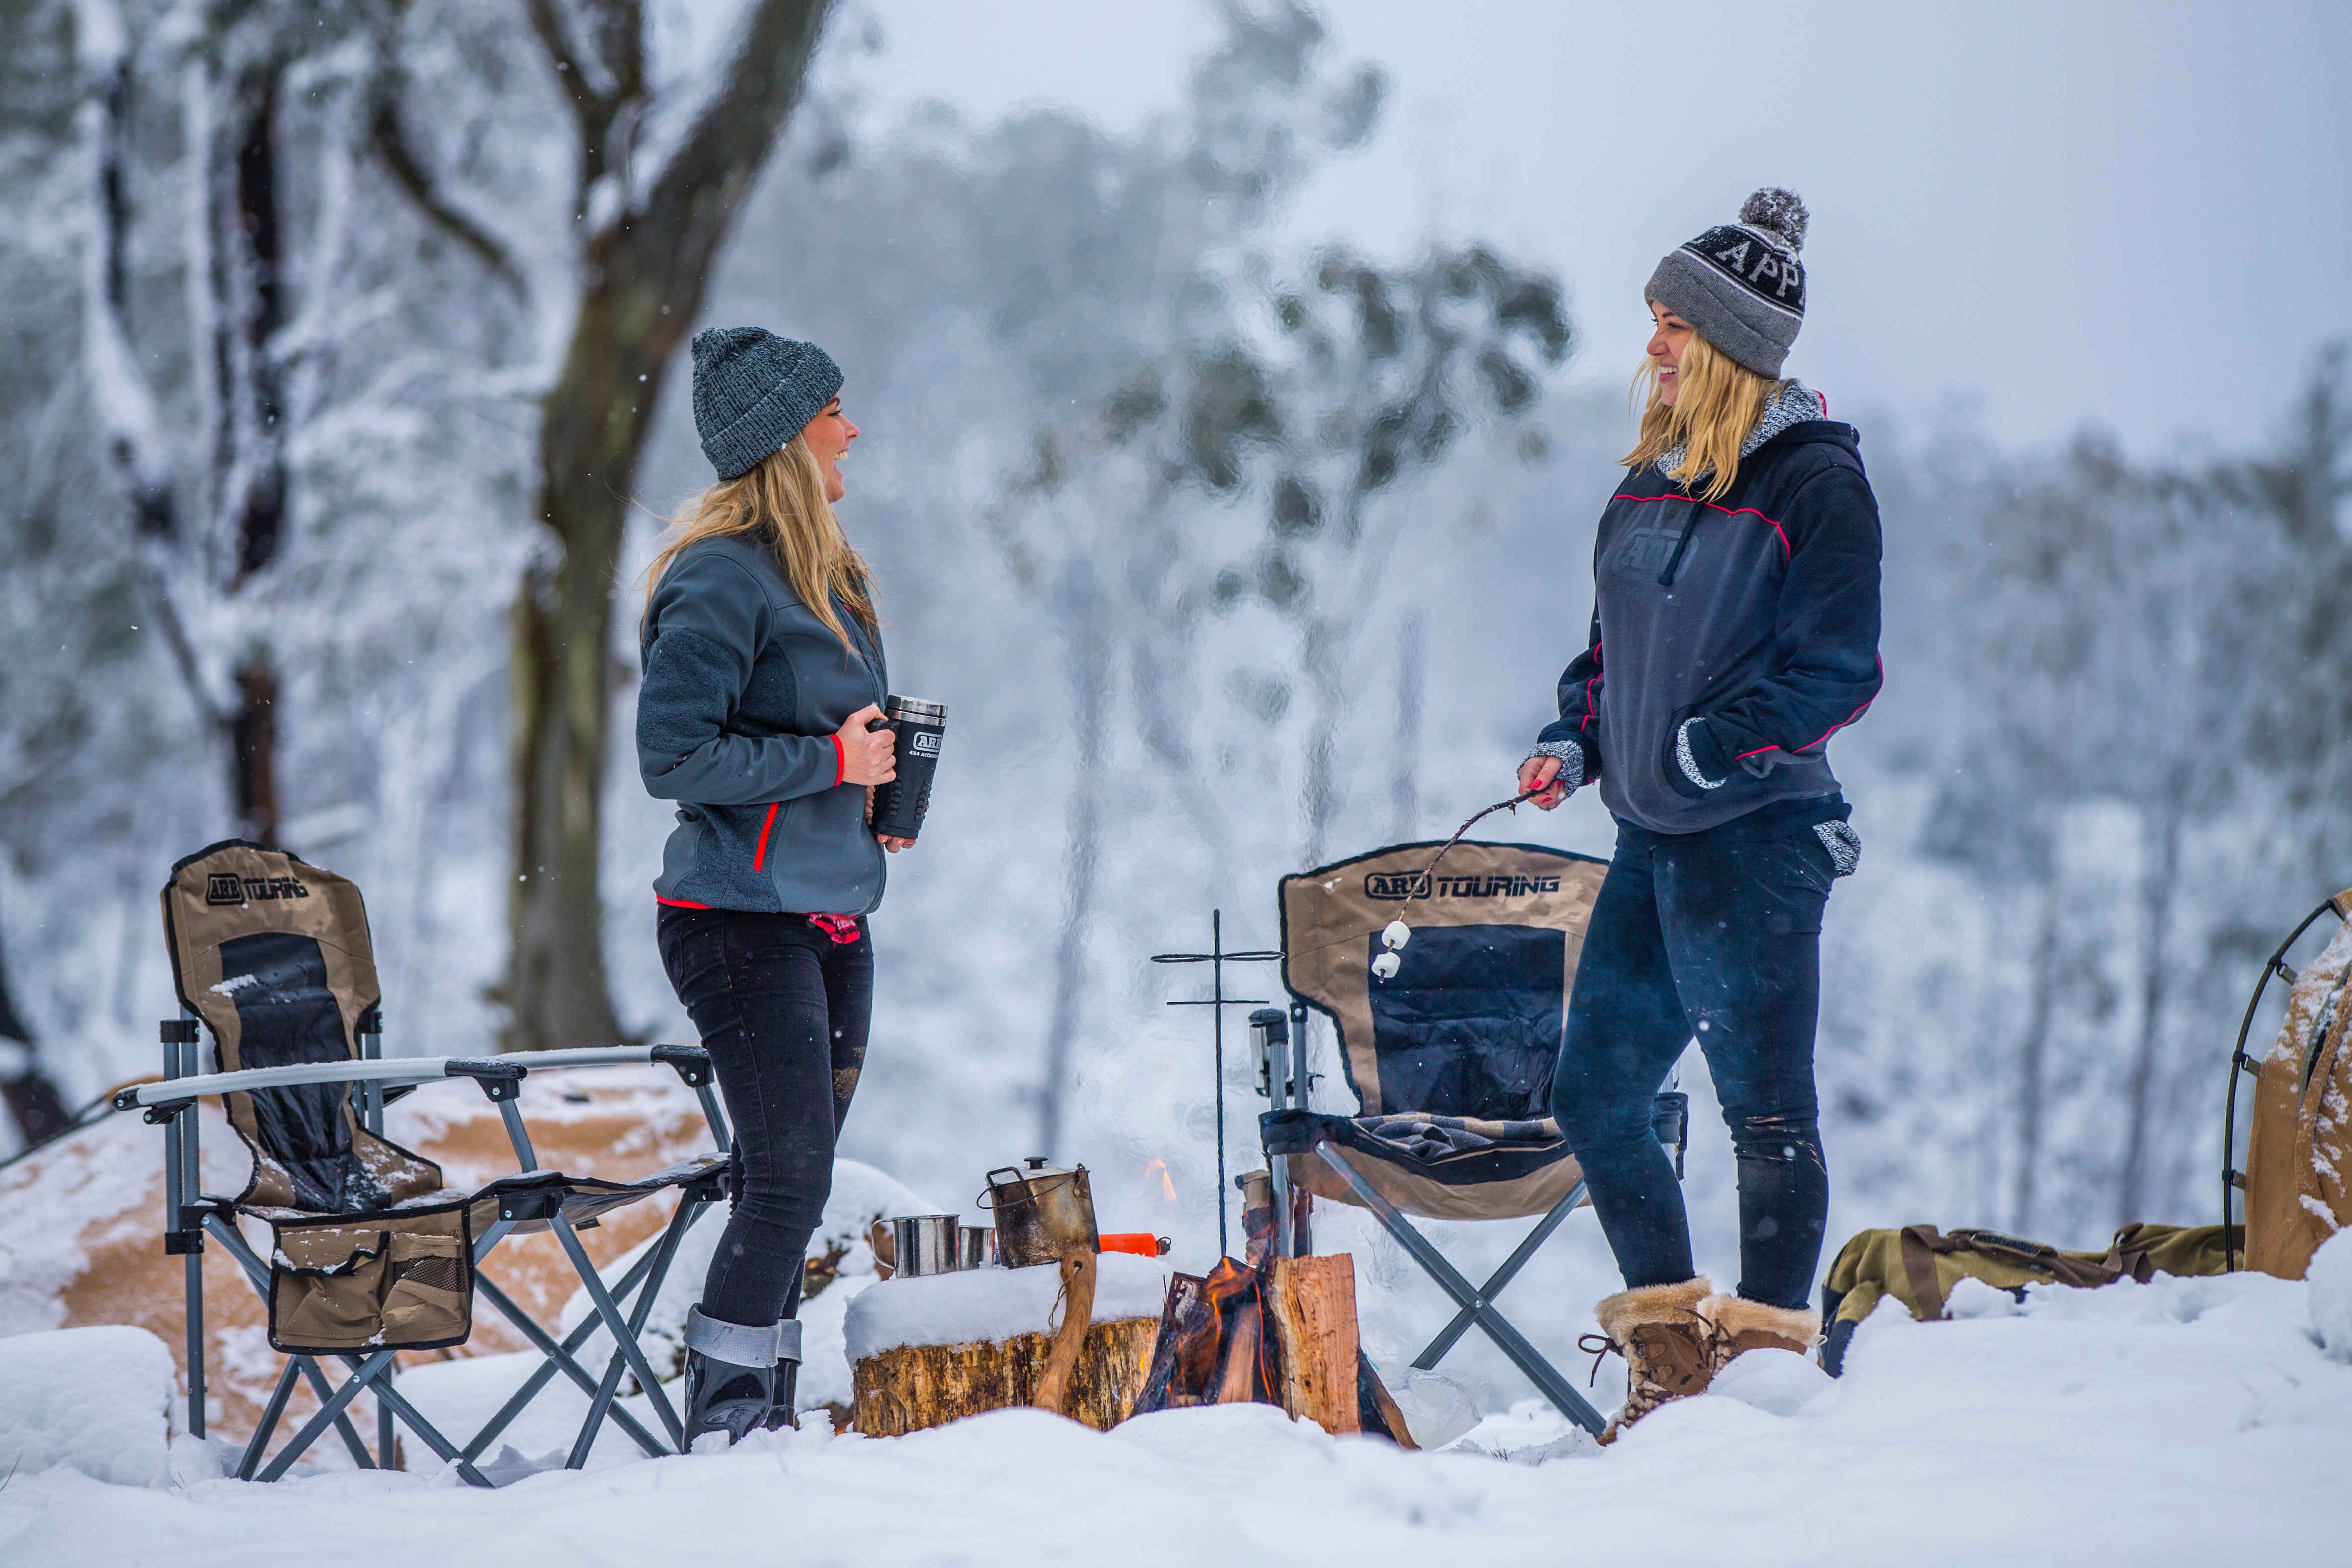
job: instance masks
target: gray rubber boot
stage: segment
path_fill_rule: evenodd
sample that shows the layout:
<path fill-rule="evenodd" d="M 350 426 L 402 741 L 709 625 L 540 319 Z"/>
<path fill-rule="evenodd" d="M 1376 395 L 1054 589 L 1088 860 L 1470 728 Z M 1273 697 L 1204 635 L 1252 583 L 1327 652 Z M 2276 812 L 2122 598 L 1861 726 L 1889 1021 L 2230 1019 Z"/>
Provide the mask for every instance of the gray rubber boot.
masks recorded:
<path fill-rule="evenodd" d="M 778 1365 L 787 1357 L 796 1366 L 800 1343 L 799 1322 L 790 1320 L 758 1327 L 740 1325 L 704 1316 L 698 1306 L 689 1310 L 685 1336 L 687 1351 L 685 1447 L 690 1451 L 698 1436 L 715 1431 L 727 1432 L 730 1445 L 768 1422 L 779 1383 Z"/>
<path fill-rule="evenodd" d="M 789 1426 L 797 1430 L 798 1426 L 795 1404 L 796 1376 L 799 1361 L 796 1355 L 788 1353 L 780 1357 L 776 1366 L 772 1397 L 764 1424 L 765 1427 L 772 1430 Z M 797 1351 L 797 1338 L 795 1334 L 791 1348 Z M 789 1327 L 797 1331 L 797 1321 L 791 1321 Z"/>

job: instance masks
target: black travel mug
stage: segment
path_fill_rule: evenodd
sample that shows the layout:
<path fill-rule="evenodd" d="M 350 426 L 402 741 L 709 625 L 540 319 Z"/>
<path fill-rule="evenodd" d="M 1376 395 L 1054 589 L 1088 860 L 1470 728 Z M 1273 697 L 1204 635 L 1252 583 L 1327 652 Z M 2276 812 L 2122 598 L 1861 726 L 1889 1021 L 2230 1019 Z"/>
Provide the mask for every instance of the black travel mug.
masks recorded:
<path fill-rule="evenodd" d="M 869 728 L 887 727 L 895 731 L 894 780 L 876 787 L 871 827 L 879 835 L 911 840 L 919 836 L 944 732 L 945 704 L 892 695 L 886 700 L 884 718 L 873 721 Z"/>

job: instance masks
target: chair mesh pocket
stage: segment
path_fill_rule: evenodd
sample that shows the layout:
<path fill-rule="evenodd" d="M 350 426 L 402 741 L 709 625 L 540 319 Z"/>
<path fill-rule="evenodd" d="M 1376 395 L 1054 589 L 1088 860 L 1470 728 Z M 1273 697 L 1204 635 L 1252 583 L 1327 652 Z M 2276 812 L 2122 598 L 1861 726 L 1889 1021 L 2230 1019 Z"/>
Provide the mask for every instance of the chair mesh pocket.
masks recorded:
<path fill-rule="evenodd" d="M 461 1205 L 439 1212 L 398 1211 L 310 1220 L 275 1220 L 269 1342 L 279 1352 L 326 1353 L 391 1348 L 422 1349 L 460 1344 L 470 1334 L 472 1275 L 466 1215 Z"/>
<path fill-rule="evenodd" d="M 387 1343 L 415 1344 L 446 1341 L 453 1334 L 462 1337 L 469 1325 L 469 1294 L 463 1244 L 457 1237 L 407 1234 L 392 1237 L 382 1317 Z"/>

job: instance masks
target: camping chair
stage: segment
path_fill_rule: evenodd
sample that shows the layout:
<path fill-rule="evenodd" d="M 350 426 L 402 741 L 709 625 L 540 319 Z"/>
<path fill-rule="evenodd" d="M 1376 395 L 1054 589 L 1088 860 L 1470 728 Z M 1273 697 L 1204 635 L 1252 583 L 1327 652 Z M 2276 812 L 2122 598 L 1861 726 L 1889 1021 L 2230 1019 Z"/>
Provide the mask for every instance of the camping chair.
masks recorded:
<path fill-rule="evenodd" d="M 165 1127 L 165 1253 L 185 1257 L 189 1432 L 205 1436 L 203 1254 L 207 1236 L 231 1255 L 266 1305 L 270 1346 L 288 1359 L 237 1468 L 239 1479 L 278 1479 L 331 1427 L 360 1468 L 394 1467 L 394 1417 L 471 1485 L 489 1486 L 475 1461 L 557 1373 L 592 1396 L 591 1409 L 566 1461 L 577 1469 L 608 1419 L 652 1456 L 679 1451 L 682 1426 L 640 1347 L 639 1336 L 686 1230 L 727 1191 L 727 1152 L 707 1152 L 632 1183 L 572 1176 L 539 1168 L 518 1100 L 521 1079 L 535 1069 L 663 1062 L 695 1089 L 719 1151 L 730 1142 L 701 1047 L 667 1045 L 545 1051 L 528 1058 L 383 1058 L 378 984 L 364 908 L 356 886 L 291 855 L 227 839 L 177 863 L 162 896 L 167 942 L 184 1017 L 163 1024 L 165 1078 L 118 1092 L 112 1105 Z M 469 1338 L 477 1294 L 506 1317 L 546 1362 L 494 1417 L 463 1447 L 436 1429 L 394 1385 L 397 1351 L 454 1347 Z M 469 1079 L 499 1108 L 519 1170 L 471 1194 L 446 1190 L 438 1165 L 383 1137 L 384 1107 L 429 1082 Z M 508 1236 L 552 1230 L 582 1282 L 594 1310 L 561 1342 L 479 1269 Z M 609 1287 L 576 1235 L 610 1211 L 675 1187 L 679 1202 L 659 1241 Z M 245 1189 L 232 1196 L 199 1191 L 198 1097 L 217 1095 L 254 1164 Z M 263 1461 L 298 1380 L 312 1388 L 321 1407 L 264 1467 Z M 624 1371 L 633 1374 L 668 1435 L 666 1443 L 616 1401 Z M 362 1392 L 376 1398 L 378 1450 L 372 1457 L 348 1415 Z M 600 1326 L 616 1347 L 600 1379 L 575 1358 Z M 274 1237 L 266 1261 L 246 1241 L 239 1215 L 267 1223 Z M 199 1068 L 198 1024 L 213 1033 L 216 1070 Z M 350 1375 L 334 1384 L 325 1368 L 338 1362 Z"/>
<path fill-rule="evenodd" d="M 1538 847 L 1465 841 L 1455 845 L 1432 886 L 1423 877 L 1437 844 L 1401 844 L 1280 881 L 1282 976 L 1292 999 L 1291 1070 L 1267 1072 L 1275 1109 L 1261 1118 L 1262 1140 L 1275 1183 L 1276 1247 L 1294 1255 L 1311 1252 L 1301 1194 L 1368 1209 L 1457 1305 L 1456 1315 L 1412 1363 L 1428 1371 L 1475 1325 L 1569 1418 L 1597 1435 L 1604 1420 L 1496 1310 L 1494 1299 L 1588 1195 L 1578 1164 L 1548 1110 L 1580 945 L 1607 863 Z M 1406 1217 L 1451 1220 L 1541 1217 L 1509 1258 L 1475 1288 Z M 1360 1102 L 1352 1117 L 1309 1110 L 1303 1029 L 1309 1006 L 1332 1020 L 1344 1077 Z M 1382 983 L 1370 973 L 1379 932 L 1397 913 L 1417 879 L 1424 882 L 1410 907 L 1413 932 L 1395 977 Z M 1654 1121 L 1681 1170 L 1688 1097 L 1661 1093 Z M 1276 1058 L 1282 1016 L 1270 1010 L 1252 1016 L 1264 1052 Z"/>

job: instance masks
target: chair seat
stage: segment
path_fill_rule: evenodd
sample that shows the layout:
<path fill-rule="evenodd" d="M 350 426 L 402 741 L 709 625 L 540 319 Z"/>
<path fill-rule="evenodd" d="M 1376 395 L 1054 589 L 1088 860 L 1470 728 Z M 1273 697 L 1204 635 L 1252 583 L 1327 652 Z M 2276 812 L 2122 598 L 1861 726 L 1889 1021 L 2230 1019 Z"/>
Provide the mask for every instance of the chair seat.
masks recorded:
<path fill-rule="evenodd" d="M 488 1228 L 512 1199 L 544 1196 L 559 1204 L 565 1218 L 577 1228 L 591 1227 L 604 1215 L 671 1188 L 689 1185 L 726 1171 L 731 1163 L 728 1153 L 712 1152 L 681 1161 L 632 1181 L 620 1182 L 542 1170 L 500 1178 L 474 1194 L 473 1223 L 478 1233 Z M 520 1219 L 509 1234 L 527 1235 L 548 1229 L 548 1220 L 542 1216 Z"/>
<path fill-rule="evenodd" d="M 1353 1189 L 1326 1165 L 1315 1149 L 1325 1142 L 1400 1211 L 1416 1217 L 1450 1220 L 1485 1220 L 1545 1215 L 1581 1181 L 1580 1166 L 1550 1121 L 1502 1122 L 1428 1115 L 1344 1117 L 1288 1109 L 1260 1116 L 1262 1139 L 1268 1156 L 1285 1160 L 1290 1182 L 1321 1198 L 1352 1206 L 1363 1206 Z"/>

